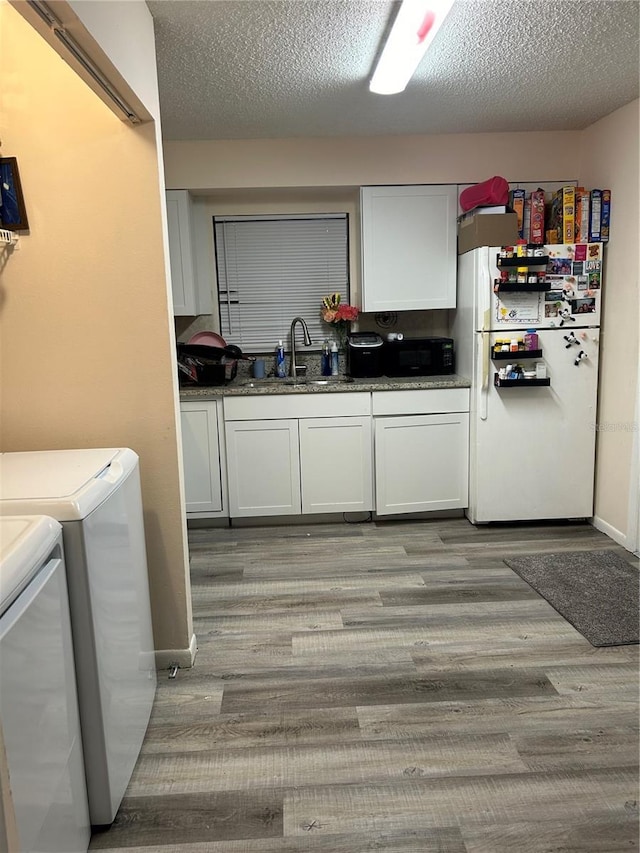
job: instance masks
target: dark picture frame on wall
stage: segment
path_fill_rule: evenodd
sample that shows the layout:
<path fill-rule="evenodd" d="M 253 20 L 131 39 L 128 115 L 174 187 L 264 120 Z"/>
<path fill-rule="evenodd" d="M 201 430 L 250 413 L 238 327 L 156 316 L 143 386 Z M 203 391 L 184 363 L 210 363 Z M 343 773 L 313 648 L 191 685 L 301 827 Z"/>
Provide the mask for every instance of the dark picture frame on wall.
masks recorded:
<path fill-rule="evenodd" d="M 19 174 L 17 161 L 17 157 L 0 157 L 0 227 L 12 231 L 28 230 L 29 226 Z"/>

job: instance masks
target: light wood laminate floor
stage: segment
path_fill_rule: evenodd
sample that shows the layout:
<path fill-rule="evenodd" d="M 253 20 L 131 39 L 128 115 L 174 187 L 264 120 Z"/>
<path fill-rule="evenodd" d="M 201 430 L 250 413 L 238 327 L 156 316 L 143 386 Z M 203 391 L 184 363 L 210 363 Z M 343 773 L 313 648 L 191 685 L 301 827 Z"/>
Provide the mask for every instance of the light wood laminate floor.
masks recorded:
<path fill-rule="evenodd" d="M 637 567 L 634 557 L 587 524 L 475 526 L 460 518 L 429 521 L 191 530 L 190 539 L 194 623 L 199 649 L 195 666 L 172 679 L 160 672 L 157 698 L 141 755 L 113 827 L 92 838 L 91 850 L 176 853 L 363 853 L 604 853 L 638 850 L 638 646 L 595 648 L 502 562 L 506 557 L 531 553 L 612 548 Z"/>

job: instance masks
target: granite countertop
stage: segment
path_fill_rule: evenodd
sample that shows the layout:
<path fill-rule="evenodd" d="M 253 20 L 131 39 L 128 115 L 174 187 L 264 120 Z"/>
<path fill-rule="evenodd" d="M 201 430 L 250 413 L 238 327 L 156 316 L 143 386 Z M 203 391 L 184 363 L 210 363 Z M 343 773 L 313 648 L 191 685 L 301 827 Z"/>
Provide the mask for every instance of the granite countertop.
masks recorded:
<path fill-rule="evenodd" d="M 277 379 L 271 377 L 260 380 L 240 376 L 224 386 L 202 387 L 181 387 L 180 392 L 180 401 L 215 399 L 226 396 L 242 396 L 284 394 L 333 393 L 363 391 L 427 390 L 470 387 L 470 380 L 454 374 L 453 375 L 398 378 L 385 377 L 369 378 L 331 377 L 311 376 L 305 380 L 295 380 L 291 378 Z"/>

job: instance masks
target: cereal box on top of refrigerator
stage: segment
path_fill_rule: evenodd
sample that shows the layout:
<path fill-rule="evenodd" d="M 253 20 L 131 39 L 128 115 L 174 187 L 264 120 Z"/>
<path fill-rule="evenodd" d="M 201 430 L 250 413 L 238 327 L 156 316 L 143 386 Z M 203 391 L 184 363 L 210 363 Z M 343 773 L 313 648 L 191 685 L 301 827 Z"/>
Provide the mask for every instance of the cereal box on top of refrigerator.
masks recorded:
<path fill-rule="evenodd" d="M 611 190 L 606 189 L 602 191 L 602 198 L 601 219 L 600 238 L 602 242 L 608 242 L 609 238 L 610 219 L 611 197 Z"/>
<path fill-rule="evenodd" d="M 575 191 L 575 234 L 574 241 L 577 243 L 585 243 L 589 241 L 589 222 L 590 200 L 590 192 L 583 187 L 577 187 Z"/>
<path fill-rule="evenodd" d="M 543 244 L 545 241 L 545 203 L 544 190 L 539 188 L 532 192 L 530 199 L 530 227 L 529 242 L 533 244 Z"/>

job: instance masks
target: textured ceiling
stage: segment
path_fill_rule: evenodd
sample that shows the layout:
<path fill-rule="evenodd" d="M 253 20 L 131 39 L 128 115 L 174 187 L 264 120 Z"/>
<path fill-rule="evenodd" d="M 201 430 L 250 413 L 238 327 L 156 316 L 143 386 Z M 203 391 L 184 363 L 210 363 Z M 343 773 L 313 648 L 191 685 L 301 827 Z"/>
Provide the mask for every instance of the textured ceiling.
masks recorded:
<path fill-rule="evenodd" d="M 399 4 L 382 0 L 146 0 L 155 22 L 163 137 L 172 140 L 264 138 L 580 129 L 639 96 L 639 1 L 628 0 L 457 0 L 404 94 L 379 96 L 368 92 L 368 79 Z"/>

